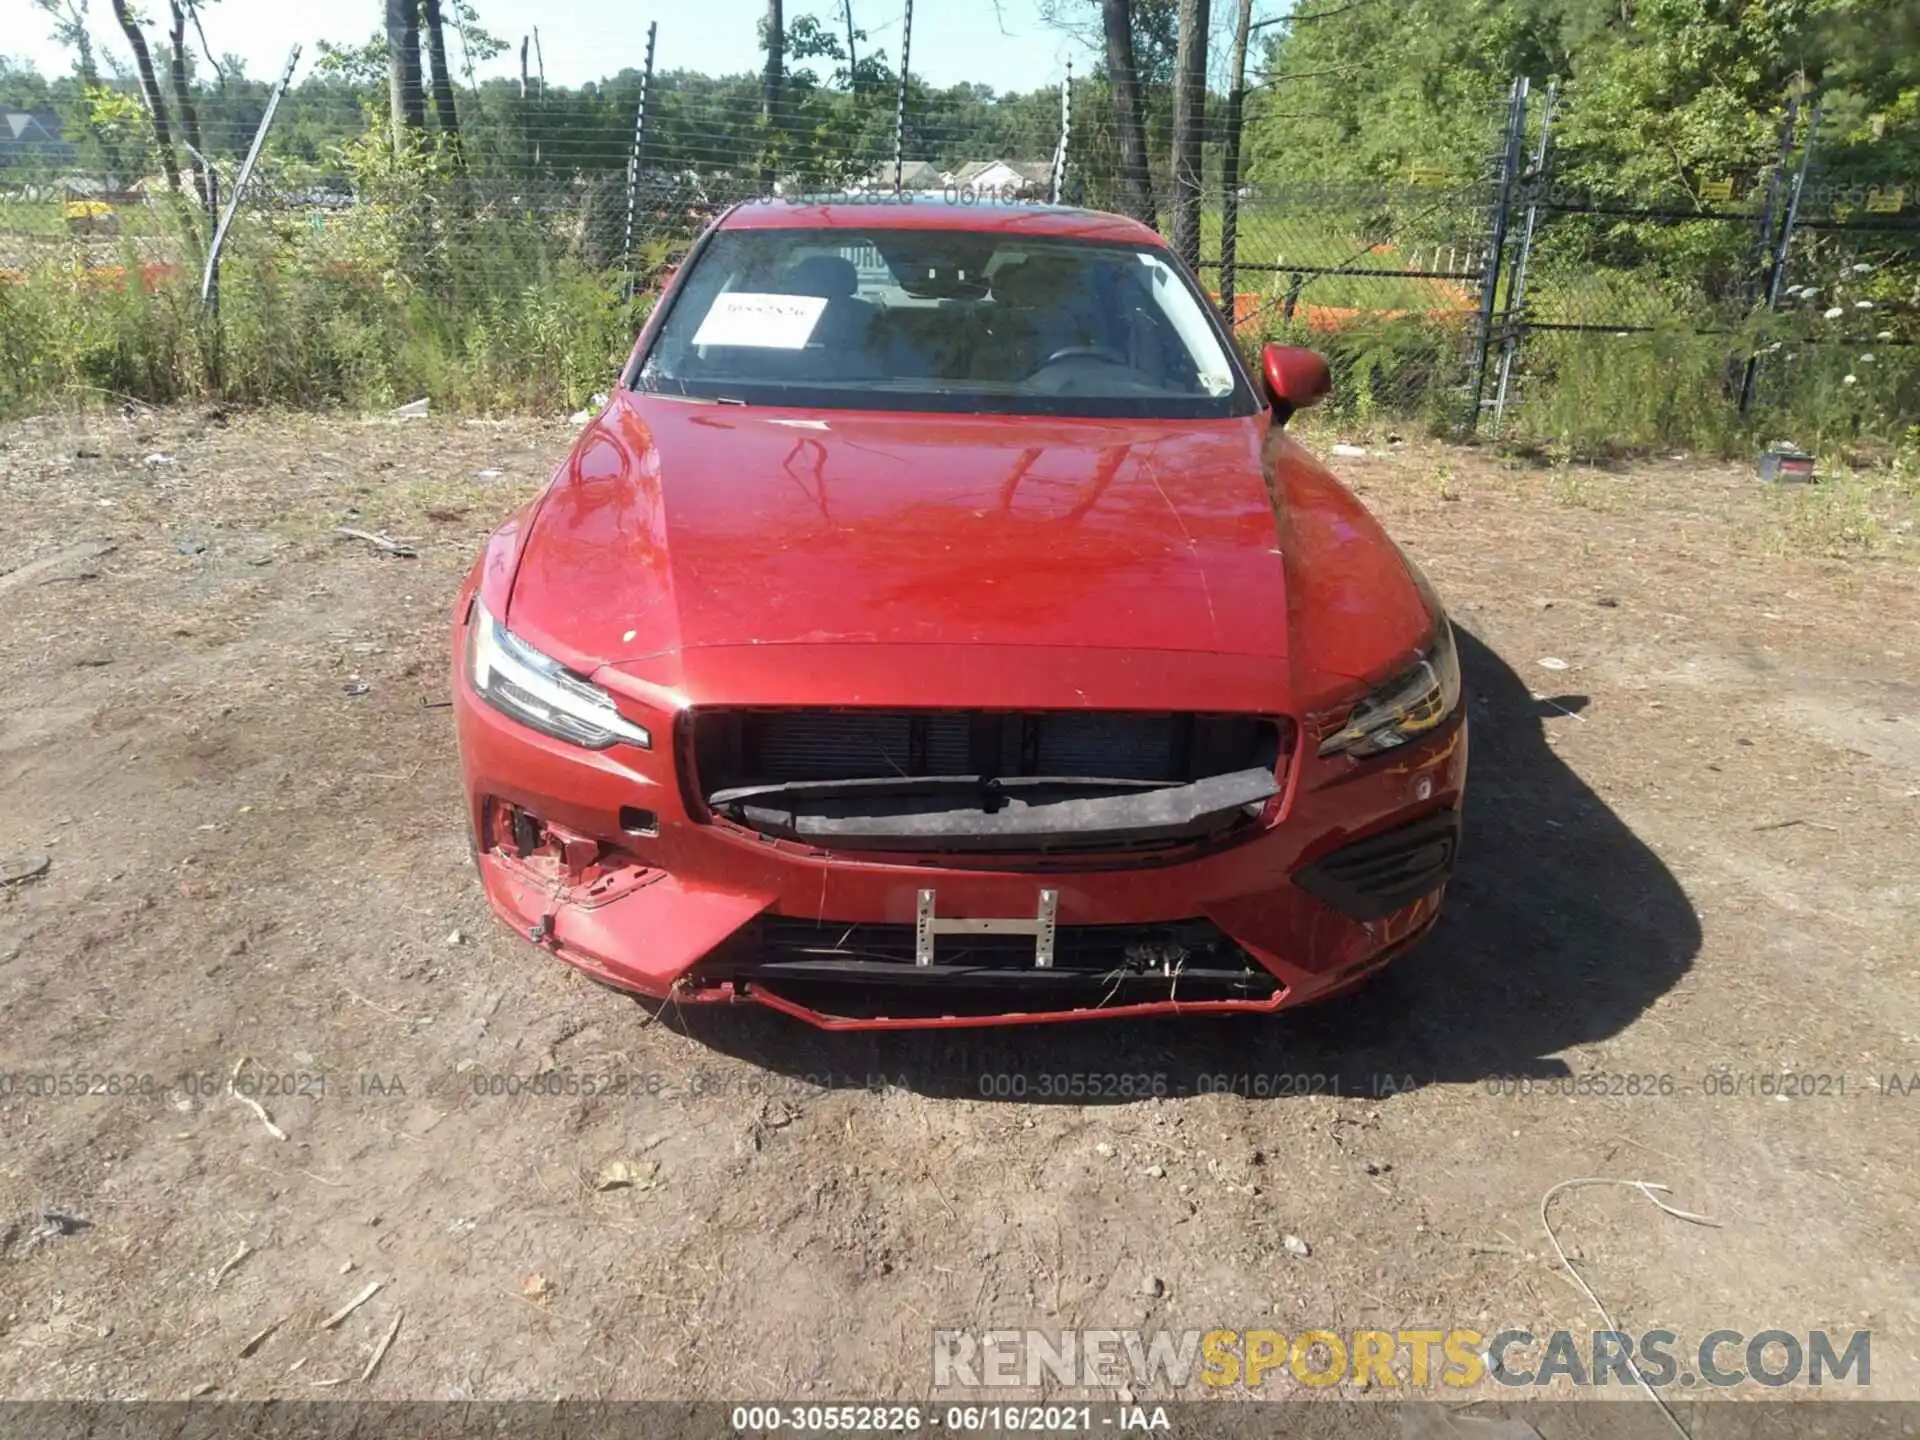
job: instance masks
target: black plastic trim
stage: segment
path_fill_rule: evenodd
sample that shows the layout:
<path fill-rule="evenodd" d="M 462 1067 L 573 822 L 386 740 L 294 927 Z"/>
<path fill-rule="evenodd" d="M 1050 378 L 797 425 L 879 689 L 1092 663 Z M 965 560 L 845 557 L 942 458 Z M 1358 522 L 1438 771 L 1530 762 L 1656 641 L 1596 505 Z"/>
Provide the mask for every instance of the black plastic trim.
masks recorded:
<path fill-rule="evenodd" d="M 932 777 L 874 784 L 831 782 L 821 786 L 787 785 L 779 793 L 754 796 L 718 792 L 709 798 L 714 810 L 765 835 L 848 849 L 1043 850 L 1051 846 L 1188 840 L 1219 832 L 1255 815 L 1280 790 L 1270 769 L 1252 768 L 1187 783 L 1142 789 L 1117 781 L 1111 793 L 1089 797 L 1082 792 L 1093 782 L 1005 781 Z M 808 796 L 816 787 L 830 793 Z"/>
<path fill-rule="evenodd" d="M 1310 895 L 1353 919 L 1365 921 L 1383 918 L 1446 885 L 1454 867 L 1460 835 L 1460 812 L 1449 808 L 1338 849 L 1292 875 L 1295 884 Z"/>

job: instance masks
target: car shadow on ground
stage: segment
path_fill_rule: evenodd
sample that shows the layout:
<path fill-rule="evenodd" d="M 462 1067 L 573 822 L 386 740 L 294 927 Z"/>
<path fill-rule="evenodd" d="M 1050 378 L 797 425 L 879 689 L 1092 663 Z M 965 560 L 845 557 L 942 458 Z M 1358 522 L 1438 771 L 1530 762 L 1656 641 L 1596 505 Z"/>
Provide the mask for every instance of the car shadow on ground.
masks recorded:
<path fill-rule="evenodd" d="M 1427 943 L 1352 996 L 1274 1016 L 1199 1017 L 894 1032 L 823 1032 L 757 1007 L 691 1008 L 669 1020 L 716 1050 L 793 1077 L 833 1076 L 836 1083 L 899 1085 L 932 1096 L 1094 1103 L 1135 1099 L 1142 1093 L 1191 1094 L 1220 1090 L 1278 1098 L 1311 1091 L 1378 1096 L 1431 1083 L 1565 1076 L 1570 1069 L 1557 1054 L 1619 1033 L 1685 974 L 1700 944 L 1699 920 L 1677 880 L 1647 845 L 1563 762 L 1547 742 L 1547 727 L 1581 725 L 1584 696 L 1535 697 L 1514 671 L 1479 639 L 1460 629 L 1458 636 L 1471 707 L 1471 759 L 1461 858 L 1439 927 Z"/>

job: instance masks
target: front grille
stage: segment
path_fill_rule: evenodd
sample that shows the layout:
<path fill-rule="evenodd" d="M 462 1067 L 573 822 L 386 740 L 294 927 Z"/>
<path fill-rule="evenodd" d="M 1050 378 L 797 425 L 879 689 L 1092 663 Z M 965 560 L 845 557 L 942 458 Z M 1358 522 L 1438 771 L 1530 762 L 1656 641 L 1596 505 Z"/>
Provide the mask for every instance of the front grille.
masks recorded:
<path fill-rule="evenodd" d="M 1162 1001 L 1265 1000 L 1277 992 L 1280 983 L 1210 921 L 1194 919 L 1152 925 L 1062 926 L 1056 932 L 1053 968 L 1036 968 L 1034 938 L 1020 935 L 941 935 L 931 966 L 914 965 L 915 931 L 911 925 L 816 921 L 793 917 L 767 917 L 735 943 L 700 963 L 700 978 L 755 985 L 832 1015 L 903 1018 L 1045 1012 Z"/>
<path fill-rule="evenodd" d="M 1261 766 L 1271 770 L 1279 760 L 1280 735 L 1273 721 L 1243 716 L 1209 716 L 1175 713 L 910 711 L 786 709 L 701 711 L 694 718 L 694 753 L 701 796 L 735 787 L 796 782 L 927 776 L 1033 777 L 1048 776 L 1181 783 Z"/>

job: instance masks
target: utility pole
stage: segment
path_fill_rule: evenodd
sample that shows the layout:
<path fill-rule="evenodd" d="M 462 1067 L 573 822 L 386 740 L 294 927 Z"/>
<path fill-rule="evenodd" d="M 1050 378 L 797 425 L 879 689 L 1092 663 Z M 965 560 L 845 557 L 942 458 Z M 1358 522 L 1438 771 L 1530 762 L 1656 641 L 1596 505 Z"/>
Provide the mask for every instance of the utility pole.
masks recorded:
<path fill-rule="evenodd" d="M 893 193 L 897 196 L 901 193 L 904 163 L 904 135 L 908 96 L 909 68 L 913 13 L 912 0 L 906 0 L 902 36 L 902 53 L 897 95 Z"/>
<path fill-rule="evenodd" d="M 784 25 L 782 0 L 768 0 L 768 10 L 765 23 L 767 52 L 762 85 L 762 161 L 760 178 L 762 191 L 768 194 L 772 192 L 775 176 L 773 141 L 778 127 L 778 115 L 784 65 Z"/>

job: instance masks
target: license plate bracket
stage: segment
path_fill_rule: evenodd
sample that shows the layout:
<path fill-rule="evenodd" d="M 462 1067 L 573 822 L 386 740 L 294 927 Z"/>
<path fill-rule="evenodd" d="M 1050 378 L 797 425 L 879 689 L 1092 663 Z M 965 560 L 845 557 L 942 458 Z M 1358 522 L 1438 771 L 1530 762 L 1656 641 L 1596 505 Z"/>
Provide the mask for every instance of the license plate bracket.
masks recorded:
<path fill-rule="evenodd" d="M 1012 934 L 1034 936 L 1036 969 L 1050 969 L 1054 966 L 1057 932 L 1058 889 L 1040 888 L 1034 918 L 942 918 L 937 913 L 936 890 L 922 887 L 917 894 L 915 922 L 915 963 L 917 967 L 932 967 L 935 963 L 936 936 L 943 934 L 982 935 Z"/>

